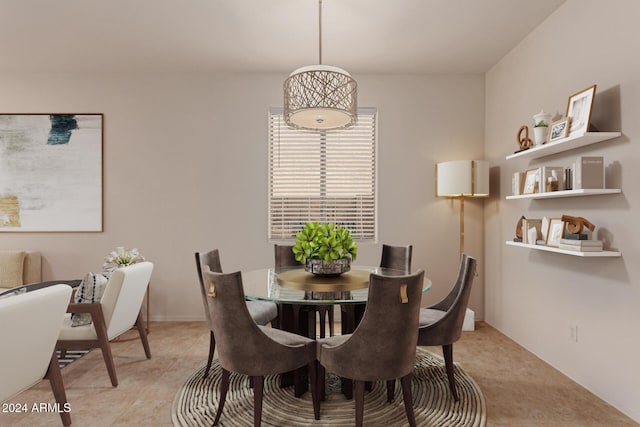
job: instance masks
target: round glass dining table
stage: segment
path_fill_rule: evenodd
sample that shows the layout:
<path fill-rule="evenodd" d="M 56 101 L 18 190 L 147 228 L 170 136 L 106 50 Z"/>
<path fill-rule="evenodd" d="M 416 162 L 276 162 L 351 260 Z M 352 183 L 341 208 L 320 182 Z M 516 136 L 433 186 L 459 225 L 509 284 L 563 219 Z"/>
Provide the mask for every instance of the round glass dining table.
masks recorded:
<path fill-rule="evenodd" d="M 368 289 L 370 274 L 389 276 L 405 276 L 405 271 L 379 267 L 355 266 L 348 272 L 335 276 L 321 276 L 306 272 L 303 266 L 279 269 L 271 268 L 242 272 L 242 276 L 245 298 L 252 300 L 272 301 L 278 304 L 278 327 L 284 330 L 312 338 L 316 337 L 315 313 L 311 310 L 312 316 L 304 316 L 305 307 L 340 304 L 342 312 L 341 326 L 342 334 L 352 333 L 363 317 L 368 296 Z M 304 373 L 295 374 L 292 372 L 281 375 L 281 386 L 294 385 L 294 395 L 299 398 L 307 389 L 308 383 L 303 380 Z M 342 392 L 349 398 L 353 395 L 351 380 L 341 379 Z M 423 293 L 431 289 L 431 281 L 425 277 L 423 284 Z"/>
<path fill-rule="evenodd" d="M 360 266 L 352 266 L 351 271 L 335 276 L 321 276 L 306 272 L 303 266 L 279 269 L 271 268 L 248 271 L 242 273 L 242 278 L 246 299 L 270 301 L 283 304 L 342 305 L 367 303 L 369 278 L 371 273 L 387 276 L 401 276 L 407 274 L 403 271 L 380 267 Z M 423 287 L 423 293 L 428 291 L 431 287 L 431 281 L 425 277 Z"/>

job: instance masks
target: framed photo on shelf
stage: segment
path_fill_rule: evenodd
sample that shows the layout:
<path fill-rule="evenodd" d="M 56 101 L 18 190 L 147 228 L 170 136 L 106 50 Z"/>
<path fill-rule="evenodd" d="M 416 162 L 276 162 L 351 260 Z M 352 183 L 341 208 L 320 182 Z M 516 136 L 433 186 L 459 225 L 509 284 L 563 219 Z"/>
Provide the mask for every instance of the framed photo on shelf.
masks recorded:
<path fill-rule="evenodd" d="M 546 235 L 546 246 L 554 247 L 558 247 L 560 243 L 560 239 L 564 238 L 565 223 L 559 218 L 550 218 L 549 223 L 548 229 Z"/>
<path fill-rule="evenodd" d="M 569 134 L 582 134 L 589 131 L 590 120 L 592 108 L 595 96 L 596 86 L 595 84 L 574 94 L 569 97 L 567 106 L 566 117 L 570 119 Z"/>
<path fill-rule="evenodd" d="M 564 118 L 553 123 L 550 128 L 549 142 L 553 142 L 560 139 L 567 137 L 568 135 L 570 119 L 569 117 L 564 117 Z"/>
<path fill-rule="evenodd" d="M 539 167 L 535 169 L 530 169 L 525 172 L 525 180 L 523 188 L 522 194 L 532 194 L 539 192 L 538 184 L 539 186 L 539 171 L 540 173 Z"/>

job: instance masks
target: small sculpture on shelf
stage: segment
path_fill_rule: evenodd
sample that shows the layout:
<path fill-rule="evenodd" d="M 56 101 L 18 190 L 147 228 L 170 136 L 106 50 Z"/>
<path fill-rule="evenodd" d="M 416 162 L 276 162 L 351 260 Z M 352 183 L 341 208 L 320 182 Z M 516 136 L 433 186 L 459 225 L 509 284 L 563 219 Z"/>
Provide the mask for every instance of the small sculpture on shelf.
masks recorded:
<path fill-rule="evenodd" d="M 522 125 L 519 130 L 517 134 L 517 140 L 520 150 L 518 151 L 522 151 L 528 149 L 534 145 L 534 143 L 529 137 L 529 130 L 528 126 L 524 125 Z M 524 136 L 522 135 L 523 133 L 524 131 Z"/>
<path fill-rule="evenodd" d="M 577 217 L 568 215 L 564 215 L 560 218 L 566 225 L 567 231 L 574 236 L 565 236 L 565 237 L 582 240 L 588 238 L 588 236 L 586 233 L 582 233 L 585 227 L 592 232 L 595 230 L 596 226 L 592 223 L 586 219 L 582 217 Z"/>
<path fill-rule="evenodd" d="M 521 216 L 518 221 L 516 225 L 515 234 L 515 238 L 512 240 L 515 242 L 522 242 L 523 232 L 523 222 L 526 218 L 523 216 Z"/>

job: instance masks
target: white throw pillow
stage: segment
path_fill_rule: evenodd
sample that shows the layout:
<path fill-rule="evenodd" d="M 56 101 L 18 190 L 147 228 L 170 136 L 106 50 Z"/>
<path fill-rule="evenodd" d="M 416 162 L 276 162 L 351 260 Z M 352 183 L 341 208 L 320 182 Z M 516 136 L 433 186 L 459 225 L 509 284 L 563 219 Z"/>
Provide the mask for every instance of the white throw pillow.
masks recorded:
<path fill-rule="evenodd" d="M 74 299 L 74 303 L 100 303 L 106 285 L 109 279 L 108 275 L 101 273 L 87 273 L 84 277 L 75 294 Z M 92 319 L 90 313 L 73 313 L 71 317 L 72 322 L 72 326 L 80 326 L 92 323 Z"/>

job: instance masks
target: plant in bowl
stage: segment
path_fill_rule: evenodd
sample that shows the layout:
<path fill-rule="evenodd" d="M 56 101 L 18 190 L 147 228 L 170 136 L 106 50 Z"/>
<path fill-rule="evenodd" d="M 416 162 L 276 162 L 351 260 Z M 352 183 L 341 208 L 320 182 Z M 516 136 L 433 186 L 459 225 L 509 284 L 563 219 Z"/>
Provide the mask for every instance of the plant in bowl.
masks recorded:
<path fill-rule="evenodd" d="M 350 270 L 350 261 L 356 259 L 358 247 L 352 238 L 348 229 L 342 228 L 339 224 L 329 223 L 307 222 L 303 228 L 296 234 L 295 244 L 292 249 L 296 260 L 304 265 L 307 271 L 317 274 L 340 274 Z"/>

